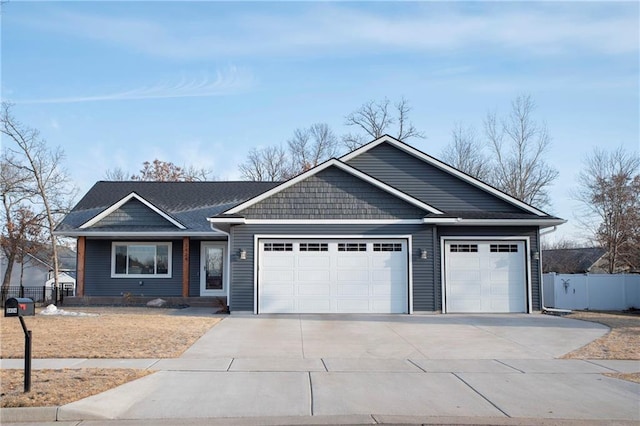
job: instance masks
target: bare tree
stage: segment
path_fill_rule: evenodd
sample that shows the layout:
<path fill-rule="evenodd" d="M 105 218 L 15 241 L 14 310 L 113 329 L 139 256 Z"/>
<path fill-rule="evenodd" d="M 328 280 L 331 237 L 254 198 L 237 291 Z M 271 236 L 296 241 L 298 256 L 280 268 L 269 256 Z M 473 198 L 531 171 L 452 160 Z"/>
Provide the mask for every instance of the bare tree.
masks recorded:
<path fill-rule="evenodd" d="M 326 123 L 316 123 L 307 128 L 295 130 L 294 135 L 288 142 L 289 152 L 294 173 L 301 173 L 337 155 L 338 140 L 334 133 Z"/>
<path fill-rule="evenodd" d="M 171 162 L 155 159 L 151 162 L 145 160 L 138 174 L 130 174 L 121 168 L 110 169 L 105 172 L 105 179 L 113 181 L 124 181 L 128 180 L 139 181 L 183 181 L 187 182 L 198 181 L 204 181 L 213 179 L 209 170 L 202 168 L 197 168 L 194 166 L 188 166 L 184 167 L 178 166 Z"/>
<path fill-rule="evenodd" d="M 254 148 L 249 152 L 247 160 L 239 166 L 240 171 L 244 179 L 255 181 L 281 181 L 290 178 L 293 174 L 289 159 L 285 150 L 280 146 L 271 146 L 266 148 L 258 149 Z"/>
<path fill-rule="evenodd" d="M 494 164 L 490 182 L 499 189 L 524 202 L 540 208 L 549 205 L 548 187 L 558 176 L 558 171 L 547 164 L 544 159 L 551 142 L 546 125 L 537 122 L 532 116 L 536 105 L 529 95 L 519 95 L 512 103 L 510 113 L 499 121 L 495 113 L 489 113 L 484 123 L 486 136 L 494 156 Z"/>
<path fill-rule="evenodd" d="M 627 153 L 622 147 L 612 152 L 608 152 L 598 149 L 585 159 L 585 169 L 579 174 L 580 184 L 574 196 L 583 206 L 580 222 L 591 231 L 593 238 L 598 244 L 607 249 L 608 273 L 631 269 L 640 270 L 640 155 Z"/>
<path fill-rule="evenodd" d="M 358 133 L 350 133 L 343 136 L 342 141 L 346 148 L 352 151 L 370 140 L 375 139 L 385 134 L 390 134 L 400 140 L 405 140 L 416 137 L 419 138 L 426 138 L 425 134 L 417 130 L 409 120 L 409 113 L 411 109 L 407 100 L 403 98 L 392 106 L 389 98 L 385 98 L 381 101 L 375 101 L 371 100 L 365 103 L 359 108 L 345 117 L 345 125 L 353 127 L 357 129 Z M 391 127 L 396 124 L 395 133 Z"/>
<path fill-rule="evenodd" d="M 460 123 L 456 123 L 452 132 L 452 142 L 442 151 L 442 159 L 450 165 L 480 180 L 486 180 L 489 176 L 491 170 L 487 156 L 484 154 L 482 145 L 478 139 L 475 129 L 471 126 L 465 127 Z"/>
<path fill-rule="evenodd" d="M 3 300 L 10 284 L 14 264 L 21 261 L 30 248 L 27 241 L 37 240 L 41 233 L 43 217 L 34 213 L 31 207 L 31 193 L 29 189 L 30 177 L 25 171 L 13 166 L 15 160 L 9 161 L 10 153 L 4 148 L 0 165 L 0 196 L 2 200 L 2 210 L 0 215 L 3 225 L 0 236 L 0 245 L 2 253 L 7 261 L 7 266 L 2 282 L 2 290 Z"/>
<path fill-rule="evenodd" d="M 28 185 L 24 188 L 30 196 L 32 201 L 37 200 L 37 204 L 42 210 L 45 220 L 48 237 L 52 252 L 52 261 L 54 272 L 54 282 L 57 287 L 59 279 L 59 270 L 57 246 L 57 239 L 53 232 L 60 217 L 70 210 L 71 204 L 77 191 L 70 183 L 67 173 L 63 168 L 64 153 L 60 148 L 50 149 L 47 145 L 45 140 L 40 137 L 39 131 L 22 124 L 11 115 L 11 104 L 3 102 L 0 117 L 0 132 L 6 136 L 15 147 L 8 147 L 5 158 L 9 167 L 19 170 L 29 177 Z"/>

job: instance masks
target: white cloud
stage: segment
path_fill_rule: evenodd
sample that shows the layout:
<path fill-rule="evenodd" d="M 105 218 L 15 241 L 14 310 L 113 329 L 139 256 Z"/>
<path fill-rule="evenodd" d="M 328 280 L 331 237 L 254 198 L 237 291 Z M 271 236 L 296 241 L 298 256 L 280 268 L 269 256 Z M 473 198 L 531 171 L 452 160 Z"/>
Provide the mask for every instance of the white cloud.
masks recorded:
<path fill-rule="evenodd" d="M 215 78 L 205 75 L 200 78 L 184 78 L 176 82 L 165 82 L 117 92 L 91 95 L 79 95 L 51 98 L 18 100 L 14 102 L 22 104 L 69 103 L 100 101 L 111 101 L 170 98 L 201 97 L 210 97 L 242 92 L 249 90 L 253 83 L 253 77 L 249 72 L 233 67 L 226 70 L 217 72 Z"/>
<path fill-rule="evenodd" d="M 180 16 L 132 17 L 128 15 L 58 12 L 41 19 L 32 18 L 31 25 L 79 37 L 90 38 L 154 56 L 185 60 L 215 58 L 222 55 L 229 56 L 307 54 L 322 54 L 328 52 L 386 53 L 401 50 L 445 52 L 452 49 L 505 49 L 541 55 L 565 53 L 577 50 L 606 54 L 638 52 L 638 6 L 632 3 L 517 3 L 477 3 L 473 9 L 464 4 L 410 3 L 395 7 L 380 8 L 362 3 L 356 5 L 304 3 L 293 7 L 275 6 L 256 12 L 243 3 L 232 6 L 233 13 L 217 16 L 214 4 L 189 3 L 185 8 L 192 13 L 187 19 Z M 154 3 L 150 8 L 162 9 L 163 3 Z"/>

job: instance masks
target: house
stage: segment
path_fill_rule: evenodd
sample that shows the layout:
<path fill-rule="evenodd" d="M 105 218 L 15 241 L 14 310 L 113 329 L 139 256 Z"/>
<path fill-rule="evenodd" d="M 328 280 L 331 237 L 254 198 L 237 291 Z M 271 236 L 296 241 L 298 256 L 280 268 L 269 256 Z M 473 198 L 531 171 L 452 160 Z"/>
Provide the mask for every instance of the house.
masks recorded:
<path fill-rule="evenodd" d="M 51 248 L 44 246 L 38 246 L 25 253 L 22 262 L 14 261 L 11 273 L 9 289 L 3 294 L 3 298 L 16 297 L 23 293 L 25 297 L 31 297 L 38 301 L 50 298 L 54 280 L 53 275 L 53 265 L 51 265 Z M 58 246 L 59 273 L 58 281 L 64 290 L 66 295 L 73 295 L 75 290 L 76 252 L 67 247 Z M 4 256 L 0 256 L 0 276 L 3 277 L 8 266 L 8 259 Z"/>
<path fill-rule="evenodd" d="M 150 297 L 221 297 L 232 312 L 287 313 L 531 312 L 541 309 L 540 230 L 565 222 L 510 196 L 394 138 L 385 135 L 340 158 L 332 159 L 285 182 L 97 182 L 60 224 L 56 234 L 78 238 L 78 294 L 87 298 L 129 294 Z"/>
<path fill-rule="evenodd" d="M 599 247 L 589 247 L 586 248 L 547 249 L 542 251 L 543 261 L 543 273 L 549 273 L 553 272 L 563 274 L 601 273 L 606 273 L 603 268 L 606 268 L 606 259 L 603 259 L 607 251 L 603 248 Z"/>

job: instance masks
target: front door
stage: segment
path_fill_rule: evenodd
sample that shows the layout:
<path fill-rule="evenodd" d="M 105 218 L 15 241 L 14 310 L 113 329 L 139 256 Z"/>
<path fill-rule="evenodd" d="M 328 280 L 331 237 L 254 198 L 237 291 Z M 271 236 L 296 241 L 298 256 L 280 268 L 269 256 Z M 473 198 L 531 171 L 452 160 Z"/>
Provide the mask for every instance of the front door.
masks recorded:
<path fill-rule="evenodd" d="M 226 268 L 226 243 L 202 243 L 201 254 L 200 296 L 207 296 L 225 295 L 226 289 L 226 279 L 227 275 Z"/>

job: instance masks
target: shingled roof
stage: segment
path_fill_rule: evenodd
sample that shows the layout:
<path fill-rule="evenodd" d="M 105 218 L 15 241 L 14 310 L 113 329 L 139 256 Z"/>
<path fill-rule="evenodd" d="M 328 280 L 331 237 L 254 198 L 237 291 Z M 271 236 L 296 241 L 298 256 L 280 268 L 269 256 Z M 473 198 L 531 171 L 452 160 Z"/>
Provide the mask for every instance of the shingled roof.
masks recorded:
<path fill-rule="evenodd" d="M 85 223 L 103 212 L 129 195 L 134 193 L 185 226 L 185 232 L 194 231 L 209 231 L 210 227 L 205 218 L 216 215 L 277 186 L 279 182 L 222 181 L 216 182 L 177 182 L 121 181 L 99 181 L 93 186 L 56 228 L 57 233 L 76 231 Z M 126 231 L 135 231 L 130 226 Z M 175 226 L 167 229 L 175 230 Z M 139 232 L 145 230 L 138 228 Z"/>
<path fill-rule="evenodd" d="M 542 251 L 543 267 L 543 273 L 553 272 L 560 273 L 585 273 L 589 272 L 593 266 L 606 252 L 605 248 L 593 247 L 588 248 L 551 249 Z"/>

